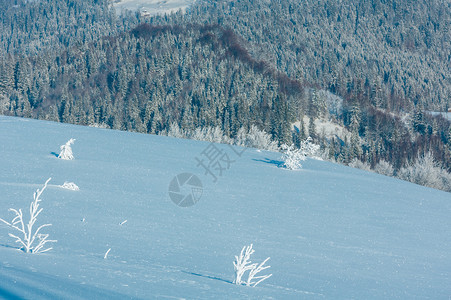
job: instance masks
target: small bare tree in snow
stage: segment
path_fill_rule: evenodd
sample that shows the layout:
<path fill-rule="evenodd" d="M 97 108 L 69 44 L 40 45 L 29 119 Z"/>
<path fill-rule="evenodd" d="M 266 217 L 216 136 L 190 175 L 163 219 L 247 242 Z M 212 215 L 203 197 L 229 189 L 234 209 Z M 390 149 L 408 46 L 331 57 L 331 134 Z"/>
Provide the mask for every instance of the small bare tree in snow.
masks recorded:
<path fill-rule="evenodd" d="M 252 248 L 254 244 L 250 244 L 252 245 L 243 247 L 239 256 L 235 256 L 235 261 L 233 262 L 235 273 L 235 278 L 233 282 L 238 285 L 256 286 L 263 281 L 268 278 L 272 276 L 272 274 L 269 275 L 255 276 L 260 272 L 266 269 L 270 268 L 270 266 L 263 266 L 271 257 L 266 258 L 262 263 L 259 264 L 250 262 L 250 256 L 255 252 Z M 248 278 L 245 282 L 243 279 L 243 277 L 247 271 L 249 271 Z"/>
<path fill-rule="evenodd" d="M 75 139 L 71 138 L 65 145 L 61 145 L 60 147 L 61 151 L 58 157 L 58 158 L 66 160 L 73 160 L 74 158 L 71 146 L 75 141 Z"/>
<path fill-rule="evenodd" d="M 48 240 L 49 235 L 40 233 L 40 230 L 45 227 L 51 226 L 51 224 L 46 224 L 39 226 L 36 230 L 32 230 L 37 218 L 43 209 L 38 207 L 41 201 L 40 196 L 46 188 L 48 183 L 51 179 L 50 177 L 45 183 L 43 188 L 40 191 L 38 188 L 34 194 L 34 201 L 31 202 L 29 210 L 30 214 L 30 218 L 27 224 L 24 223 L 23 214 L 21 209 L 17 210 L 12 208 L 8 209 L 16 214 L 10 223 L 0 218 L 1 221 L 10 227 L 20 232 L 24 237 L 20 237 L 10 233 L 9 236 L 16 239 L 16 242 L 21 244 L 22 246 L 21 250 L 27 253 L 42 253 L 51 250 L 52 248 L 43 249 L 46 244 L 52 242 L 58 242 L 55 240 Z"/>

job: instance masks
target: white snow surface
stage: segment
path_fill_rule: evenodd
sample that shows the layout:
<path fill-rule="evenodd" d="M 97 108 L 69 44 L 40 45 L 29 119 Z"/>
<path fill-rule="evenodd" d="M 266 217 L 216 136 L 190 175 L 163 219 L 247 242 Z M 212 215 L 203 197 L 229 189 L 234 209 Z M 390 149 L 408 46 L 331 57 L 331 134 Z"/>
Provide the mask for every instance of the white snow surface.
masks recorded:
<path fill-rule="evenodd" d="M 139 11 L 141 14 L 146 15 L 169 14 L 178 11 L 179 9 L 185 11 L 189 6 L 193 4 L 195 0 L 115 0 L 111 2 L 115 8 L 117 13 L 121 13 L 125 10 L 134 11 Z"/>
<path fill-rule="evenodd" d="M 44 231 L 58 241 L 49 252 L 42 254 L 25 254 L 17 249 L 18 245 L 8 235 L 9 229 L 0 223 L 0 298 L 14 299 L 274 299 L 448 299 L 451 295 L 451 194 L 372 173 L 317 160 L 305 160 L 302 170 L 290 171 L 279 167 L 281 154 L 249 149 L 239 157 L 226 145 L 215 145 L 235 160 L 216 182 L 199 167 L 196 160 L 210 143 L 158 136 L 0 116 L 0 217 L 9 219 L 9 208 L 21 208 L 26 212 L 35 190 L 41 188 L 47 178 L 52 177 L 53 182 L 74 181 L 82 188 L 76 193 L 50 185 L 41 196 L 43 209 L 37 224 L 53 223 Z M 252 259 L 259 262 L 270 256 L 272 277 L 254 287 L 232 285 L 234 273 L 232 262 L 243 246 L 253 243 L 255 251 Z M 173 177 L 182 172 L 195 173 L 203 183 L 202 199 L 193 206 L 183 208 L 175 205 L 168 196 L 168 186 Z M 72 150 L 78 159 L 71 161 L 57 159 L 60 141 L 72 137 L 78 139 Z M 111 248 L 106 260 L 104 254 Z"/>
<path fill-rule="evenodd" d="M 430 111 L 428 112 L 435 116 L 438 115 L 440 115 L 446 119 L 450 120 L 451 122 L 451 112 L 434 112 Z"/>

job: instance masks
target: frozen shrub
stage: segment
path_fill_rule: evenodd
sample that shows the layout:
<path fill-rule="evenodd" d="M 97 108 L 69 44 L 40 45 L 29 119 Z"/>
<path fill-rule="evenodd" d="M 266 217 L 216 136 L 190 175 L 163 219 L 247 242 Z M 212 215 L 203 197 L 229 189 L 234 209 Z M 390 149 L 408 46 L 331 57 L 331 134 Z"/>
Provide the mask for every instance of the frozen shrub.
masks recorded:
<path fill-rule="evenodd" d="M 441 173 L 441 177 L 443 188 L 442 188 L 444 191 L 451 192 L 451 173 L 447 172 L 446 170 L 442 170 Z"/>
<path fill-rule="evenodd" d="M 79 188 L 75 183 L 71 182 L 64 182 L 64 184 L 60 186 L 62 188 L 71 190 L 75 191 L 79 191 Z"/>
<path fill-rule="evenodd" d="M 351 167 L 367 171 L 371 171 L 371 168 L 369 164 L 361 161 L 359 159 L 355 158 L 352 162 L 347 165 Z"/>
<path fill-rule="evenodd" d="M 180 138 L 188 138 L 188 135 L 186 131 L 180 128 L 177 124 L 178 123 L 173 122 L 170 126 L 168 131 L 166 135 L 171 137 Z M 164 133 L 161 134 L 164 135 Z"/>
<path fill-rule="evenodd" d="M 220 127 L 206 127 L 202 128 L 196 128 L 194 132 L 191 133 L 190 138 L 195 140 L 206 141 L 216 143 L 225 143 L 230 144 L 231 142 L 230 138 L 226 136 Z"/>
<path fill-rule="evenodd" d="M 40 196 L 46 188 L 48 183 L 51 179 L 50 177 L 45 183 L 43 188 L 40 191 L 38 188 L 34 195 L 34 201 L 30 205 L 29 211 L 30 213 L 30 218 L 26 225 L 21 208 L 18 210 L 10 208 L 9 210 L 13 212 L 15 216 L 10 223 L 0 218 L 0 220 L 11 228 L 19 232 L 23 236 L 21 237 L 10 233 L 9 236 L 16 239 L 17 243 L 21 244 L 21 250 L 27 253 L 42 253 L 51 250 L 52 248 L 43 249 L 46 244 L 52 242 L 56 242 L 56 240 L 49 240 L 47 239 L 49 235 L 40 233 L 40 230 L 45 227 L 51 226 L 51 224 L 46 224 L 39 226 L 36 230 L 32 230 L 37 220 L 37 218 L 43 209 L 38 207 L 41 201 Z"/>
<path fill-rule="evenodd" d="M 416 162 L 409 165 L 409 166 L 402 168 L 398 171 L 397 177 L 404 180 L 421 185 L 433 188 L 445 190 L 449 190 L 450 186 L 446 186 L 449 182 L 451 176 L 436 163 L 431 153 L 428 153 L 423 156 L 417 158 Z"/>
<path fill-rule="evenodd" d="M 394 172 L 394 170 L 391 164 L 383 160 L 382 160 L 374 167 L 374 171 L 379 174 L 387 176 L 393 176 Z"/>
<path fill-rule="evenodd" d="M 266 258 L 262 263 L 259 264 L 250 262 L 250 256 L 255 252 L 252 248 L 254 244 L 250 244 L 252 245 L 243 247 L 239 256 L 235 256 L 235 261 L 233 262 L 235 273 L 235 278 L 233 282 L 238 285 L 256 286 L 263 281 L 272 276 L 272 274 L 259 276 L 256 276 L 258 273 L 266 269 L 270 268 L 270 266 L 263 266 L 271 257 Z M 249 272 L 248 277 L 246 281 L 243 280 L 243 277 L 248 270 Z"/>
<path fill-rule="evenodd" d="M 91 127 L 105 129 L 109 128 L 109 126 L 107 124 L 103 123 L 98 123 L 95 122 L 91 123 L 87 126 Z"/>
<path fill-rule="evenodd" d="M 201 141 L 205 141 L 217 143 L 231 143 L 231 139 L 225 135 L 220 127 L 206 127 L 202 128 L 198 127 L 193 131 L 181 129 L 175 122 L 172 123 L 167 131 L 162 131 L 159 135 L 166 135 L 172 137 L 179 138 L 192 139 Z"/>
<path fill-rule="evenodd" d="M 282 159 L 284 162 L 283 166 L 290 170 L 296 170 L 302 168 L 301 161 L 305 161 L 306 157 L 311 157 L 316 159 L 320 159 L 317 156 L 320 146 L 316 145 L 311 142 L 312 139 L 310 137 L 300 143 L 300 148 L 298 149 L 294 147 L 294 145 L 289 146 L 285 144 L 281 145 L 282 155 Z"/>
<path fill-rule="evenodd" d="M 301 160 L 302 161 L 306 160 L 306 156 L 302 154 L 301 149 L 296 149 L 293 144 L 289 146 L 285 144 L 284 143 L 281 147 L 282 151 L 282 159 L 284 163 L 283 166 L 288 169 L 291 170 L 296 170 L 302 168 Z"/>
<path fill-rule="evenodd" d="M 254 148 L 265 150 L 274 151 L 278 150 L 277 142 L 273 141 L 270 134 L 266 133 L 265 131 L 259 130 L 256 126 L 252 125 L 248 132 L 242 126 L 239 130 L 235 139 L 235 144 L 239 146 Z"/>
<path fill-rule="evenodd" d="M 302 154 L 307 157 L 309 157 L 320 160 L 322 159 L 318 156 L 319 149 L 320 151 L 320 146 L 313 143 L 312 144 L 312 139 L 313 138 L 309 137 L 303 141 L 301 141 L 299 150 L 300 149 Z"/>
<path fill-rule="evenodd" d="M 75 141 L 76 140 L 72 138 L 64 145 L 60 146 L 61 151 L 58 157 L 58 158 L 66 160 L 73 160 L 74 158 L 71 146 Z"/>

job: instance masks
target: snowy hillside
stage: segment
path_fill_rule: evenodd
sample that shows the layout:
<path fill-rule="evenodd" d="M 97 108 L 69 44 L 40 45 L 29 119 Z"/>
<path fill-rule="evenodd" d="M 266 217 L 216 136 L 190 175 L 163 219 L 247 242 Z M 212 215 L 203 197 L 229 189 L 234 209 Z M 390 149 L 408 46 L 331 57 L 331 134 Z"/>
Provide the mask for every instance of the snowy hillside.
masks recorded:
<path fill-rule="evenodd" d="M 51 176 L 51 181 L 42 195 L 42 211 L 37 224 L 53 223 L 42 231 L 58 241 L 51 251 L 41 254 L 25 254 L 17 249 L 18 245 L 8 235 L 12 230 L 0 223 L 0 298 L 57 299 L 124 299 L 128 298 L 223 299 L 324 299 L 417 298 L 448 299 L 451 295 L 451 194 L 378 175 L 322 161 L 307 160 L 300 171 L 289 171 L 278 167 L 279 154 L 251 149 L 233 148 L 201 142 L 0 116 L 0 218 L 11 220 L 12 215 L 8 208 L 21 208 L 26 214 L 35 191 Z M 274 275 L 256 287 L 233 285 L 234 272 L 232 262 L 243 246 L 252 244 L 255 250 L 252 261 L 261 262 L 268 256 L 271 268 L 261 273 Z M 180 207 L 172 202 L 168 192 L 171 181 L 180 173 L 193 173 L 201 182 L 203 187 L 196 190 L 197 203 L 189 207 Z M 213 148 L 222 151 L 222 177 L 215 168 L 208 175 L 200 163 Z M 57 159 L 60 147 L 71 138 L 77 139 L 72 147 L 75 160 Z M 74 182 L 81 190 L 73 191 L 57 187 L 66 181 Z"/>
<path fill-rule="evenodd" d="M 179 9 L 184 10 L 195 1 L 193 0 L 116 0 L 112 2 L 118 14 L 125 10 L 134 11 L 138 11 L 144 15 L 152 15 L 169 13 L 178 11 Z"/>

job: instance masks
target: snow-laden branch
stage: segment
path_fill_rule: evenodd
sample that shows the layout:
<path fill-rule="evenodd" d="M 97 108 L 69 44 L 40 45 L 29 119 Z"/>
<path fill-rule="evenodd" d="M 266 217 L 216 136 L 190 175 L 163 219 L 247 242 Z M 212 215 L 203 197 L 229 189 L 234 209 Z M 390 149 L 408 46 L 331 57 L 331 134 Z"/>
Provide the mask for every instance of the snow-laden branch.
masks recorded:
<path fill-rule="evenodd" d="M 73 160 L 74 158 L 71 146 L 75 141 L 75 139 L 71 138 L 65 145 L 61 145 L 60 147 L 61 151 L 58 157 L 58 158 L 66 160 Z"/>
<path fill-rule="evenodd" d="M 270 266 L 264 266 L 264 264 L 271 258 L 269 257 L 264 260 L 264 261 L 254 268 L 250 270 L 250 271 L 247 282 L 246 283 L 247 286 L 256 286 L 261 282 L 272 276 L 272 274 L 259 276 L 255 276 L 255 275 L 264 270 L 270 268 Z"/>
<path fill-rule="evenodd" d="M 104 255 L 104 259 L 107 259 L 108 255 L 111 250 L 111 248 L 109 248 Z"/>
<path fill-rule="evenodd" d="M 24 223 L 23 214 L 21 209 L 17 210 L 12 208 L 8 210 L 13 212 L 15 216 L 10 223 L 1 218 L 0 219 L 5 224 L 21 233 L 22 237 L 9 233 L 9 236 L 16 239 L 16 242 L 22 245 L 22 250 L 27 253 L 42 253 L 51 250 L 52 248 L 43 249 L 46 244 L 52 242 L 56 242 L 56 240 L 48 240 L 49 235 L 40 233 L 41 229 L 52 225 L 50 224 L 45 224 L 40 226 L 33 232 L 33 227 L 37 220 L 37 218 L 43 209 L 39 207 L 41 201 L 40 196 L 46 188 L 48 183 L 51 179 L 50 177 L 45 183 L 42 189 L 37 189 L 33 196 L 34 197 L 34 201 L 30 203 L 29 214 L 30 214 L 30 218 L 27 224 Z"/>
<path fill-rule="evenodd" d="M 235 255 L 235 260 L 233 263 L 235 272 L 235 276 L 234 283 L 241 286 L 242 282 L 243 284 L 242 277 L 246 271 L 251 270 L 256 267 L 257 264 L 252 264 L 250 260 L 249 261 L 250 257 L 254 252 L 253 248 L 252 250 L 253 244 L 249 245 L 251 246 L 243 247 L 242 249 L 239 257 Z"/>
<path fill-rule="evenodd" d="M 260 276 L 256 276 L 258 273 L 266 269 L 270 268 L 270 266 L 263 266 L 270 258 L 269 257 L 259 264 L 250 262 L 250 256 L 255 252 L 252 248 L 254 244 L 250 244 L 252 245 L 243 247 L 239 256 L 235 256 L 235 261 L 233 262 L 235 273 L 235 278 L 233 282 L 238 285 L 244 284 L 248 286 L 252 286 L 254 287 L 266 279 L 272 276 L 272 274 Z M 249 270 L 248 278 L 245 282 L 243 279 L 243 275 Z"/>

